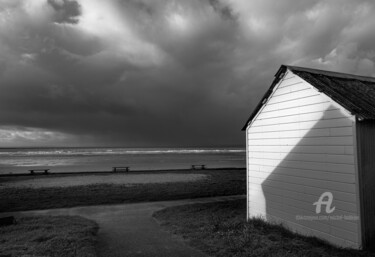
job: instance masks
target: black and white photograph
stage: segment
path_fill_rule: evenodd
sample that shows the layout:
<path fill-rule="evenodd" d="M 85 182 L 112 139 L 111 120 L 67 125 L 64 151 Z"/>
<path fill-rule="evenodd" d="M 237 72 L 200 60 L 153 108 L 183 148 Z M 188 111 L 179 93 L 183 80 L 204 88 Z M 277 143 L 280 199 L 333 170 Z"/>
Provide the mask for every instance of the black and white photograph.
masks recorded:
<path fill-rule="evenodd" d="M 375 0 L 0 0 L 0 257 L 269 257 L 358 257 L 375 256 Z"/>

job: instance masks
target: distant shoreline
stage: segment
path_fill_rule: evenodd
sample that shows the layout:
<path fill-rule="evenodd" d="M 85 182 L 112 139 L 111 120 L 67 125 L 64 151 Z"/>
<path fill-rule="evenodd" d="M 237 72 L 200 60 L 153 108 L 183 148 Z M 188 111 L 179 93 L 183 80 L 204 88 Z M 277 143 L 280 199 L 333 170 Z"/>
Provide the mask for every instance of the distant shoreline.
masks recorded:
<path fill-rule="evenodd" d="M 72 173 L 93 172 L 98 173 L 111 171 L 113 167 L 128 167 L 133 171 L 176 170 L 186 170 L 190 169 L 192 165 L 204 165 L 208 168 L 240 168 L 245 167 L 246 161 L 246 153 L 244 148 L 226 148 L 55 148 L 33 149 L 0 149 L 0 175 L 17 174 L 28 174 L 30 169 L 48 169 L 53 173 Z"/>
<path fill-rule="evenodd" d="M 84 148 L 91 149 L 104 149 L 108 148 L 117 149 L 242 149 L 246 149 L 245 145 L 241 146 L 198 146 L 176 147 L 162 147 L 164 146 L 158 147 L 139 147 L 107 146 L 55 146 L 43 146 L 37 147 L 39 146 L 31 147 L 0 147 L 0 150 L 7 149 L 86 149 Z"/>
<path fill-rule="evenodd" d="M 105 175 L 122 174 L 126 175 L 127 174 L 142 173 L 169 172 L 175 172 L 198 171 L 202 169 L 194 169 L 196 170 L 190 169 L 155 169 L 153 170 L 131 170 L 128 172 L 124 172 L 102 171 L 89 171 L 67 172 L 55 172 L 51 171 L 47 174 L 41 173 L 30 174 L 30 172 L 20 173 L 4 174 L 0 174 L 0 177 L 46 177 L 60 175 Z M 202 170 L 203 171 L 208 170 L 206 171 L 219 170 L 243 170 L 247 168 L 245 167 L 233 167 L 213 168 L 209 168 L 209 167 Z"/>

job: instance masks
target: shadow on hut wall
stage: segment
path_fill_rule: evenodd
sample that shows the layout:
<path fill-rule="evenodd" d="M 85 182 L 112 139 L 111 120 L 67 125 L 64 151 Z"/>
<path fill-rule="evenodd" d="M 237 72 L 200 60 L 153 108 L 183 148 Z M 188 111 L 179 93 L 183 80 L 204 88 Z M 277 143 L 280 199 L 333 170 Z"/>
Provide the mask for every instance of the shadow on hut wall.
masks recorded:
<path fill-rule="evenodd" d="M 358 235 L 359 231 L 359 213 L 357 209 L 356 180 L 353 151 L 352 122 L 349 118 L 345 118 L 337 108 L 330 106 L 322 115 L 320 119 L 303 133 L 299 139 L 281 139 L 284 143 L 290 140 L 290 145 L 281 147 L 278 160 L 264 160 L 260 169 L 268 174 L 261 185 L 263 193 L 267 221 L 281 223 L 292 230 L 307 235 L 313 235 L 335 244 L 358 247 L 360 244 Z M 328 202 L 331 195 L 332 201 L 330 207 L 322 203 L 320 212 L 315 204 L 320 198 L 325 192 L 329 192 L 321 199 Z M 342 118 L 332 118 L 340 115 Z M 285 134 L 281 130 L 280 135 Z"/>

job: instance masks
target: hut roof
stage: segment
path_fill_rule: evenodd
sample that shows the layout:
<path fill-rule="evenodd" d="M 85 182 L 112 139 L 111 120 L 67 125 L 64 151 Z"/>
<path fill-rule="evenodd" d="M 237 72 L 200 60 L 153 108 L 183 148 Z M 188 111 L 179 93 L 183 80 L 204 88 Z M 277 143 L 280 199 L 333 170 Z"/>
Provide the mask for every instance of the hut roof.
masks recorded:
<path fill-rule="evenodd" d="M 375 119 L 375 78 L 328 71 L 294 66 L 282 65 L 279 69 L 275 76 L 275 78 L 270 87 L 252 113 L 242 130 L 245 130 L 248 125 L 253 119 L 266 101 L 279 81 L 283 76 L 287 70 L 289 70 L 313 86 L 318 90 L 328 96 L 347 110 L 352 114 L 361 119 Z"/>

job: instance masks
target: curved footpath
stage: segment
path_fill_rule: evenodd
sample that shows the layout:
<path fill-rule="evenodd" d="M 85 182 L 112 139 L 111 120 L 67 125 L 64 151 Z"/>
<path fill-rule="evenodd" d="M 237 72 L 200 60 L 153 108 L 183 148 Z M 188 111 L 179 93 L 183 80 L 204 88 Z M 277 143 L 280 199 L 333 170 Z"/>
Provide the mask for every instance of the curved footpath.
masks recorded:
<path fill-rule="evenodd" d="M 99 224 L 98 241 L 98 252 L 101 257 L 121 257 L 126 256 L 149 257 L 189 257 L 202 257 L 207 255 L 186 245 L 182 239 L 163 230 L 152 217 L 153 213 L 164 208 L 174 206 L 190 204 L 232 200 L 244 199 L 245 195 L 229 196 L 191 199 L 172 201 L 153 202 L 129 204 L 93 206 L 55 209 L 7 213 L 16 216 L 45 215 L 78 215 L 95 221 Z"/>

